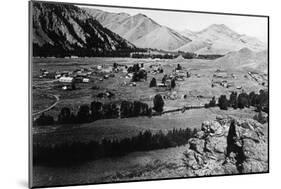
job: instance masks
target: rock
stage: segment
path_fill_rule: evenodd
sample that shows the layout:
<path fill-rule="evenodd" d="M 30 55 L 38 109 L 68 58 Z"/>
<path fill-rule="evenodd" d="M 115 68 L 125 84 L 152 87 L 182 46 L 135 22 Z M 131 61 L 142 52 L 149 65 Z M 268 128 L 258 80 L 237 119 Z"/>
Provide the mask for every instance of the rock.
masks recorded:
<path fill-rule="evenodd" d="M 262 124 L 266 123 L 267 121 L 268 123 L 268 114 L 264 112 L 260 112 L 254 116 L 253 119 L 256 120 Z"/>
<path fill-rule="evenodd" d="M 197 153 L 201 153 L 199 154 L 203 153 L 204 149 L 204 140 L 199 139 L 195 138 L 191 138 L 193 139 L 189 140 L 189 146 L 190 146 L 189 148 L 197 152 Z"/>
<path fill-rule="evenodd" d="M 187 175 L 191 176 L 218 175 L 225 174 L 252 173 L 253 172 L 264 172 L 268 171 L 268 149 L 267 140 L 263 132 L 263 125 L 252 119 L 238 119 L 234 117 L 224 117 L 220 116 L 214 121 L 204 121 L 202 124 L 201 131 L 199 131 L 195 134 L 195 138 L 190 138 L 187 151 L 184 154 L 183 162 L 187 169 Z"/>

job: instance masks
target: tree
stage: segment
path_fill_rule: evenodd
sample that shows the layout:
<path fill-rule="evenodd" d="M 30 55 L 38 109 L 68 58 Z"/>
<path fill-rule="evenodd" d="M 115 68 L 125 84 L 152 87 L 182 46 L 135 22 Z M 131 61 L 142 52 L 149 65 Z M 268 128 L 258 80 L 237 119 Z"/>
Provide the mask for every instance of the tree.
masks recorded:
<path fill-rule="evenodd" d="M 139 64 L 134 64 L 132 70 L 134 72 L 138 72 L 140 69 Z"/>
<path fill-rule="evenodd" d="M 219 109 L 226 110 L 228 109 L 228 102 L 226 96 L 227 95 L 221 95 L 219 98 L 218 102 L 218 106 L 221 108 Z"/>
<path fill-rule="evenodd" d="M 229 106 L 233 107 L 235 110 L 238 106 L 237 99 L 237 92 L 232 92 L 230 96 L 229 102 Z"/>
<path fill-rule="evenodd" d="M 269 96 L 268 91 L 261 90 L 260 89 L 259 94 L 256 99 L 256 104 L 257 104 L 256 106 L 259 112 L 260 111 L 264 111 L 268 113 L 269 111 Z"/>
<path fill-rule="evenodd" d="M 39 118 L 35 120 L 34 125 L 41 126 L 51 125 L 54 124 L 54 119 L 53 117 L 49 115 L 45 115 L 43 112 L 39 117 Z"/>
<path fill-rule="evenodd" d="M 71 90 L 76 90 L 75 80 L 74 79 L 71 83 Z"/>
<path fill-rule="evenodd" d="M 214 95 L 209 103 L 209 107 L 215 107 L 216 105 L 216 100 Z"/>
<path fill-rule="evenodd" d="M 180 64 L 177 64 L 177 66 L 176 70 L 182 70 L 182 68 Z"/>
<path fill-rule="evenodd" d="M 155 96 L 153 100 L 154 105 L 153 109 L 157 112 L 162 112 L 163 111 L 164 101 L 161 95 L 159 94 L 155 95 Z"/>
<path fill-rule="evenodd" d="M 90 121 L 91 120 L 90 113 L 90 109 L 88 105 L 81 105 L 79 108 L 76 118 L 76 121 L 79 123 L 86 123 Z"/>
<path fill-rule="evenodd" d="M 74 115 L 70 110 L 68 107 L 63 107 L 61 110 L 59 115 L 58 116 L 58 123 L 63 124 L 67 124 L 74 123 L 75 116 Z"/>
<path fill-rule="evenodd" d="M 95 120 L 102 119 L 103 115 L 103 105 L 102 103 L 97 101 L 93 101 L 93 103 L 92 101 L 90 107 L 92 120 Z"/>
<path fill-rule="evenodd" d="M 167 74 L 165 74 L 162 79 L 162 83 L 165 84 L 167 79 Z"/>
<path fill-rule="evenodd" d="M 149 87 L 156 87 L 157 83 L 155 78 L 152 78 L 151 82 L 150 83 Z"/>
<path fill-rule="evenodd" d="M 174 77 L 171 81 L 171 89 L 175 88 L 176 84 Z"/>
<path fill-rule="evenodd" d="M 119 66 L 118 65 L 115 61 L 113 64 L 113 68 L 115 69 Z"/>
<path fill-rule="evenodd" d="M 251 93 L 250 91 L 249 98 L 249 104 L 252 106 L 256 106 L 256 103 L 258 95 L 254 93 L 256 92 L 253 91 Z"/>
<path fill-rule="evenodd" d="M 243 92 L 240 94 L 239 93 L 238 100 L 238 108 L 243 109 L 245 107 L 249 107 L 249 99 L 247 93 Z"/>

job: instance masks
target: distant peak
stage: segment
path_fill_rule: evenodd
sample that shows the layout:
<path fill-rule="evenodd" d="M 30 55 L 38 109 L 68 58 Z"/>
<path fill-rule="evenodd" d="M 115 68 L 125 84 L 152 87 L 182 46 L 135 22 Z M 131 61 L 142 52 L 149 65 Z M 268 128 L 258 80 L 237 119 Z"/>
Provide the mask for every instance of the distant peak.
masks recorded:
<path fill-rule="evenodd" d="M 230 30 L 229 27 L 228 27 L 224 24 L 213 24 L 208 27 L 209 28 L 215 28 L 222 29 L 226 29 Z"/>
<path fill-rule="evenodd" d="M 139 13 L 134 16 L 136 17 L 147 17 L 145 14 Z"/>

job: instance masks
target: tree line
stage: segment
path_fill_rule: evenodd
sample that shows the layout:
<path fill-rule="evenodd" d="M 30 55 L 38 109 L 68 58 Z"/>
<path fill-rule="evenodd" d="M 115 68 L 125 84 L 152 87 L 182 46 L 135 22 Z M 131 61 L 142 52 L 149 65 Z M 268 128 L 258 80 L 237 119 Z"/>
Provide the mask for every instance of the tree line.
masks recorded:
<path fill-rule="evenodd" d="M 78 142 L 57 144 L 55 145 L 44 145 L 36 143 L 33 144 L 33 162 L 36 164 L 56 164 L 60 165 L 64 163 L 76 163 L 85 161 L 98 159 L 108 157 L 113 157 L 125 155 L 131 152 L 142 151 L 146 151 L 174 147 L 182 145 L 187 144 L 188 140 L 193 137 L 197 131 L 196 129 L 191 130 L 189 127 L 185 129 L 177 129 L 169 130 L 165 135 L 161 130 L 154 134 L 149 130 L 141 132 L 137 135 L 130 138 L 128 137 L 120 140 L 114 139 L 115 140 L 104 139 L 100 142 L 96 141 L 91 141 L 87 143 Z"/>
<path fill-rule="evenodd" d="M 152 117 L 153 110 L 157 112 L 162 112 L 164 105 L 164 101 L 161 95 L 157 94 L 153 99 L 154 107 L 149 107 L 148 104 L 138 101 L 122 101 L 119 104 L 115 103 L 106 103 L 104 104 L 98 101 L 94 101 L 89 105 L 85 104 L 80 106 L 76 114 L 68 107 L 63 107 L 60 111 L 56 120 L 53 116 L 47 115 L 43 113 L 34 121 L 33 126 L 42 126 L 58 124 L 66 124 L 87 123 L 92 122 L 101 119 L 125 118 L 132 117 L 143 116 L 147 116 Z"/>
<path fill-rule="evenodd" d="M 226 95 L 221 95 L 218 99 L 218 103 L 216 103 L 216 100 L 214 96 L 211 101 L 207 104 L 204 104 L 206 108 L 210 107 L 219 106 L 219 108 L 223 110 L 227 110 L 230 106 L 231 107 L 235 109 L 240 108 L 240 109 L 247 108 L 251 106 L 256 107 L 257 111 L 263 111 L 267 113 L 269 112 L 269 95 L 267 90 L 260 90 L 258 94 L 254 93 L 256 92 L 251 92 L 248 94 L 245 92 L 243 92 L 238 95 L 237 92 L 232 92 L 229 97 L 228 99 Z"/>

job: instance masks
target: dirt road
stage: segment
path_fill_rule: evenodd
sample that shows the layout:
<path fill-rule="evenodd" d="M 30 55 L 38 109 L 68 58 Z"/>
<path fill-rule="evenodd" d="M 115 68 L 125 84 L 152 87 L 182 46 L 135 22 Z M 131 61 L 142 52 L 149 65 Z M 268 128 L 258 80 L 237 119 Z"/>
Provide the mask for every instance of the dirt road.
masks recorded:
<path fill-rule="evenodd" d="M 49 107 L 37 112 L 33 113 L 32 116 L 35 116 L 43 113 L 50 110 L 56 106 L 60 99 L 59 100 L 59 95 L 52 95 L 56 100 L 57 101 L 50 106 Z"/>

